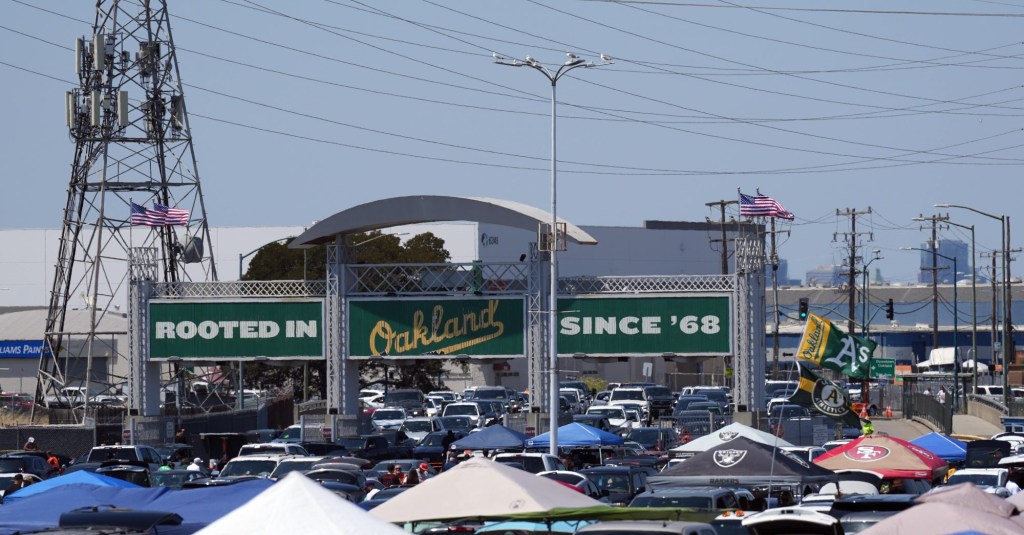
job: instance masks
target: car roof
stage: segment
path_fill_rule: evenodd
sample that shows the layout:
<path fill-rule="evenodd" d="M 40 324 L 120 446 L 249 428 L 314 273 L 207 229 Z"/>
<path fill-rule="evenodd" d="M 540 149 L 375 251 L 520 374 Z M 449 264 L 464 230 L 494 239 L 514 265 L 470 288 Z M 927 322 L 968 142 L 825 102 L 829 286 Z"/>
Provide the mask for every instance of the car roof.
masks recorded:
<path fill-rule="evenodd" d="M 247 461 L 251 460 L 258 461 L 263 461 L 267 460 L 280 462 L 281 460 L 294 458 L 297 457 L 293 455 L 277 454 L 268 454 L 263 453 L 259 454 L 238 456 L 230 460 L 229 463 L 238 460 L 243 460 Z"/>
<path fill-rule="evenodd" d="M 734 492 L 730 489 L 721 487 L 703 486 L 697 487 L 688 487 L 668 488 L 653 490 L 647 490 L 637 496 L 669 496 L 674 497 L 687 496 L 712 495 Z"/>

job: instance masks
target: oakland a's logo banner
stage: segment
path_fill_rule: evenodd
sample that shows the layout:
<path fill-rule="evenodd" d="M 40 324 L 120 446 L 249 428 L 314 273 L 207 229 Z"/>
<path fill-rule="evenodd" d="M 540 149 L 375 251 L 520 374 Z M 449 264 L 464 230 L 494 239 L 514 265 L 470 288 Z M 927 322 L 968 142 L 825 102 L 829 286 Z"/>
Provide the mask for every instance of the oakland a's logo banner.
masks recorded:
<path fill-rule="evenodd" d="M 793 402 L 811 408 L 823 414 L 843 421 L 846 426 L 859 427 L 859 418 L 852 408 L 848 396 L 844 390 L 834 383 L 819 376 L 805 365 L 800 363 L 801 378 L 796 393 L 789 399 Z"/>

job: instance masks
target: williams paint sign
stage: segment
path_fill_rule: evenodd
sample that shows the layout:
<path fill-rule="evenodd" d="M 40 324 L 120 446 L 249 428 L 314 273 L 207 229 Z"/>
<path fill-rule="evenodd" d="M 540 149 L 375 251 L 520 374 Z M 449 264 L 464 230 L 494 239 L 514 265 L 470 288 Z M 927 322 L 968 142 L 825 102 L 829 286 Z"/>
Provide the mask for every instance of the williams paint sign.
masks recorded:
<path fill-rule="evenodd" d="M 151 359 L 178 358 L 196 360 L 220 360 L 262 358 L 283 359 L 324 359 L 323 336 L 323 303 L 319 300 L 252 300 L 227 302 L 217 301 L 155 301 L 150 301 L 149 335 Z"/>
<path fill-rule="evenodd" d="M 485 356 L 519 356 L 524 354 L 524 304 L 521 298 L 504 299 L 434 299 L 412 300 L 350 300 L 349 329 L 350 351 L 352 356 L 397 355 L 416 356 L 430 354 Z"/>

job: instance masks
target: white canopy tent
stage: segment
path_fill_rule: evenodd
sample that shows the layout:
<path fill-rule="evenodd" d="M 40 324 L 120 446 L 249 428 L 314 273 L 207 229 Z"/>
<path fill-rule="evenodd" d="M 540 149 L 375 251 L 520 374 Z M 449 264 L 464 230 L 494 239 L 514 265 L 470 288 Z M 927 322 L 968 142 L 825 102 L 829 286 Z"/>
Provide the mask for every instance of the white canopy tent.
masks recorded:
<path fill-rule="evenodd" d="M 741 436 L 766 445 L 780 447 L 793 447 L 791 443 L 781 438 L 740 423 L 732 423 L 710 434 L 698 438 L 686 444 L 670 449 L 677 456 L 685 457 L 687 453 L 694 454 L 709 450 Z"/>
<path fill-rule="evenodd" d="M 439 475 L 428 479 L 392 498 L 371 510 L 370 514 L 384 521 L 395 523 L 464 518 L 498 516 L 521 513 L 546 512 L 558 508 L 600 507 L 604 504 L 549 479 L 486 459 L 474 457 Z"/>
<path fill-rule="evenodd" d="M 312 480 L 297 472 L 292 472 L 277 483 L 233 511 L 199 531 L 196 535 L 233 535 L 241 533 L 253 535 L 277 535 L 288 533 L 307 535 L 401 535 L 405 532 L 396 526 L 375 518 L 359 507 L 341 498 Z"/>

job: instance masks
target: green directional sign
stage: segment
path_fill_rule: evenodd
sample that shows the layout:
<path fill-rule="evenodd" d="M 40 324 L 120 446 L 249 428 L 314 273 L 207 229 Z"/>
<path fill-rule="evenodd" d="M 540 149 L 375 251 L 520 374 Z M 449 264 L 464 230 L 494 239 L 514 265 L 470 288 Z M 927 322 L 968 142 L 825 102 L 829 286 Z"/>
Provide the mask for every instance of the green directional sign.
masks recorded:
<path fill-rule="evenodd" d="M 489 299 L 477 298 L 473 299 L 415 299 L 353 300 L 349 302 L 349 330 L 350 354 L 354 356 L 399 355 L 416 356 L 428 354 L 455 354 L 493 356 L 520 356 L 524 354 L 524 302 L 522 298 Z"/>
<path fill-rule="evenodd" d="M 290 359 L 324 359 L 323 336 L 323 304 L 321 300 L 243 300 L 226 302 L 222 301 L 164 301 L 154 300 L 149 303 L 149 333 L 150 359 L 178 358 L 185 359 L 220 360 L 256 358 Z"/>
<path fill-rule="evenodd" d="M 558 353 L 563 354 L 618 355 L 637 355 L 664 354 L 713 356 L 731 354 L 733 335 L 730 299 L 728 295 L 705 295 L 669 297 L 604 297 L 560 299 L 558 303 Z"/>
<path fill-rule="evenodd" d="M 895 378 L 895 359 L 875 358 L 870 361 L 870 377 L 876 379 L 886 379 L 891 380 Z"/>

